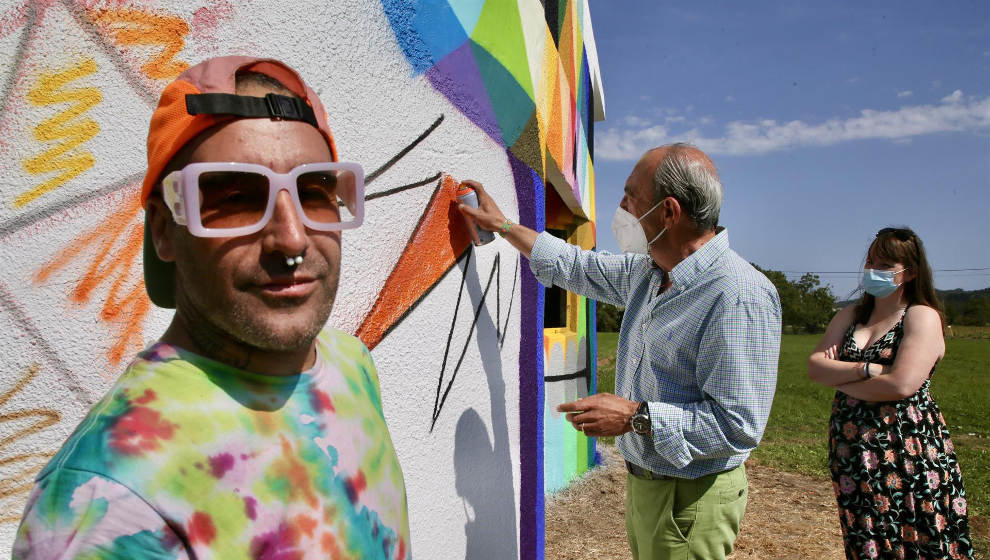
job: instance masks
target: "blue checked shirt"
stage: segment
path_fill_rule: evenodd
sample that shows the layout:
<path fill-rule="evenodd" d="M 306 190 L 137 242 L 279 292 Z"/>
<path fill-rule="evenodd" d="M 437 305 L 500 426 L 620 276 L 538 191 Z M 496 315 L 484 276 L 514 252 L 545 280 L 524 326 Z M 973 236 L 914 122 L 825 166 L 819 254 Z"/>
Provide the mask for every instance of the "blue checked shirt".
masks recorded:
<path fill-rule="evenodd" d="M 540 234 L 531 253 L 530 268 L 541 283 L 557 285 L 578 294 L 625 308 L 618 344 L 614 393 L 634 401 L 647 401 L 653 429 L 649 437 L 630 432 L 617 437 L 617 445 L 625 459 L 653 472 L 684 478 L 695 478 L 737 467 L 761 440 L 774 396 L 781 334 L 781 309 L 776 289 L 766 277 L 729 248 L 728 233 L 722 227 L 716 236 L 670 271 L 671 286 L 660 294 L 663 272 L 645 255 L 584 251 L 545 232 Z"/>

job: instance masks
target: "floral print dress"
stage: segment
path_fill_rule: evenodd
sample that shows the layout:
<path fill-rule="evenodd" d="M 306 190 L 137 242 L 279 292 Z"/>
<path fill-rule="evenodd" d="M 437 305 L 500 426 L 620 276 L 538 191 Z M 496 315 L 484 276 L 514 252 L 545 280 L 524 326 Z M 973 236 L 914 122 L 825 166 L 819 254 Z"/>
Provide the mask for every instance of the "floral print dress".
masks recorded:
<path fill-rule="evenodd" d="M 829 424 L 829 465 L 837 500 L 846 557 L 850 559 L 973 559 L 967 513 L 967 504 L 960 471 L 944 419 L 928 390 L 933 369 L 928 378 L 913 396 L 899 401 L 869 402 L 858 400 L 840 391 L 836 392 Z M 892 365 L 903 337 L 903 317 L 886 334 L 864 349 L 859 349 L 853 337 L 854 325 L 845 333 L 839 358 L 844 361 L 864 361 Z"/>

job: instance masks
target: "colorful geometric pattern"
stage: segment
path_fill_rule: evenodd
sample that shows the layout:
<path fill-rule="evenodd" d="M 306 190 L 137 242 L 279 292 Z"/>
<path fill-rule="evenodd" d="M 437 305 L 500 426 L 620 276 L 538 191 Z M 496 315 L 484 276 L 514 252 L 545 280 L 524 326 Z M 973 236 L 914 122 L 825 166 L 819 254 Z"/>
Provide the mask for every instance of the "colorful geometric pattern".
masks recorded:
<path fill-rule="evenodd" d="M 513 0 L 416 2 L 412 0 L 382 0 L 389 21 L 414 74 L 425 76 L 429 83 L 505 151 L 514 171 L 521 223 L 542 231 L 549 185 L 577 223 L 588 221 L 569 240 L 590 248 L 594 246 L 594 175 L 592 162 L 593 122 L 604 118 L 602 90 L 588 8 L 585 0 Z M 568 298 L 568 328 L 526 333 L 525 327 L 520 345 L 520 392 L 523 396 L 520 403 L 522 483 L 520 491 L 520 556 L 540 559 L 543 555 L 543 493 L 562 488 L 594 463 L 594 441 L 577 432 L 553 408 L 562 398 L 572 399 L 594 390 L 594 337 L 593 304 L 573 295 Z M 523 325 L 542 323 L 543 291 L 525 265 L 522 269 Z M 546 376 L 547 384 L 533 387 L 535 376 Z M 534 352 L 536 360 L 523 356 Z M 536 403 L 527 402 L 536 394 Z"/>
<path fill-rule="evenodd" d="M 9 548 L 35 475 L 138 351 L 159 337 L 171 315 L 146 300 L 141 270 L 142 211 L 133 201 L 144 169 L 145 126 L 165 83 L 191 64 L 218 54 L 268 54 L 287 60 L 320 87 L 324 102 L 333 99 L 332 119 L 347 158 L 360 160 L 369 171 L 387 159 L 369 193 L 377 206 L 367 219 L 377 227 L 351 232 L 341 289 L 353 288 L 335 304 L 336 324 L 370 341 L 393 337 L 375 351 L 386 365 L 385 402 L 424 384 L 432 401 L 437 379 L 422 375 L 422 361 L 435 366 L 443 384 L 453 381 L 408 326 L 456 296 L 457 277 L 471 280 L 483 262 L 492 317 L 498 318 L 498 303 L 513 312 L 511 323 L 499 322 L 507 357 L 520 342 L 517 376 L 515 358 L 504 359 L 505 394 L 474 391 L 466 365 L 454 385 L 437 429 L 424 439 L 417 430 L 430 430 L 429 401 L 420 425 L 417 405 L 386 408 L 396 441 L 417 443 L 403 450 L 407 479 L 431 481 L 410 490 L 413 539 L 443 543 L 446 553 L 477 536 L 470 546 L 483 546 L 494 535 L 513 544 L 517 527 L 521 558 L 542 557 L 544 465 L 542 289 L 512 250 L 502 244 L 501 271 L 493 267 L 492 247 L 472 253 L 451 210 L 449 183 L 468 173 L 458 150 L 471 150 L 471 165 L 485 168 L 510 208 L 512 188 L 520 222 L 543 230 L 546 193 L 555 191 L 575 215 L 594 222 L 593 121 L 603 118 L 603 101 L 586 1 L 384 1 L 386 18 L 360 4 L 311 0 L 239 3 L 228 0 L 149 1 L 119 0 L 13 0 L 0 9 L 0 168 L 8 181 L 0 199 L 0 356 L 12 374 L 0 384 L 0 425 L 12 432 L 0 444 L 0 550 Z M 437 509 L 421 496 L 457 495 L 451 477 L 455 415 L 495 401 L 508 410 L 508 422 L 480 417 L 493 434 L 494 472 L 511 474 L 497 485 L 510 508 L 519 501 L 519 519 L 508 519 L 505 532 L 478 516 L 474 536 L 457 526 L 444 526 L 425 538 Z M 466 330 L 453 342 L 465 364 L 478 364 L 483 355 Z M 401 147 L 434 119 L 433 135 L 414 150 Z M 483 301 L 460 307 L 484 317 Z M 426 257 L 443 261 L 428 270 L 416 268 Z M 442 513 L 449 516 L 460 504 L 447 499 Z M 429 114 L 412 118 L 404 111 L 423 107 Z M 401 110 L 382 100 L 394 96 Z M 450 245 L 437 245 L 446 230 Z M 300 28 L 298 21 L 321 22 Z"/>
<path fill-rule="evenodd" d="M 534 0 L 504 0 L 479 3 L 460 0 L 421 3 L 410 0 L 382 0 L 401 48 L 417 74 L 425 74 L 431 84 L 495 141 L 544 178 L 555 180 L 554 185 L 574 212 L 593 221 L 593 176 L 590 146 L 593 139 L 593 121 L 604 119 L 602 94 L 587 5 L 583 0 L 540 3 Z"/>

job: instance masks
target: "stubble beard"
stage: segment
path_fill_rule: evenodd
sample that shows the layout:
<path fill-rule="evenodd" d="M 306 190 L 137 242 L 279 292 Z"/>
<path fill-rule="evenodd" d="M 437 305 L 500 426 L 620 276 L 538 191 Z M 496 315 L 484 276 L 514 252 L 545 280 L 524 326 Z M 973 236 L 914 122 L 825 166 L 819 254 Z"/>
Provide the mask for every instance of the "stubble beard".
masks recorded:
<path fill-rule="evenodd" d="M 285 323 L 278 313 L 271 313 L 266 317 L 260 317 L 251 304 L 258 301 L 252 298 L 248 302 L 239 297 L 225 319 L 231 328 L 228 333 L 242 344 L 268 352 L 290 352 L 308 349 L 325 326 L 333 306 L 338 287 L 339 275 L 339 268 L 334 268 L 321 278 L 322 288 L 301 304 L 288 303 L 284 305 L 275 306 L 274 310 L 283 310 L 291 313 L 293 310 L 306 311 L 312 314 L 312 320 L 284 329 Z M 274 308 L 266 305 L 261 308 L 268 311 Z M 298 317 L 290 317 L 293 322 L 299 321 Z"/>
<path fill-rule="evenodd" d="M 318 335 L 323 329 L 332 310 L 339 283 L 339 267 L 334 267 L 320 278 L 321 288 L 304 302 L 297 304 L 271 305 L 253 295 L 238 291 L 239 296 L 225 302 L 231 305 L 226 310 L 218 308 L 217 303 L 197 302 L 182 290 L 177 293 L 177 309 L 189 335 L 204 354 L 219 361 L 241 368 L 247 367 L 255 351 L 274 354 L 300 352 L 310 348 Z M 298 322 L 302 319 L 291 315 L 292 309 L 308 311 L 313 319 L 284 329 L 286 321 Z M 291 313 L 283 319 L 281 311 Z"/>

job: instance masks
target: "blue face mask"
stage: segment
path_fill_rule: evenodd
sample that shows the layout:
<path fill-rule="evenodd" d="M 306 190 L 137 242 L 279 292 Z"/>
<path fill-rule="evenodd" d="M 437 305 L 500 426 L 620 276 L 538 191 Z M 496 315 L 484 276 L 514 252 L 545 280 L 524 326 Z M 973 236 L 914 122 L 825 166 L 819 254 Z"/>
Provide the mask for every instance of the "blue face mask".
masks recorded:
<path fill-rule="evenodd" d="M 888 296 L 894 292 L 901 284 L 894 284 L 894 276 L 898 273 L 908 269 L 903 269 L 895 271 L 870 269 L 864 269 L 862 277 L 862 285 L 864 290 L 869 294 L 877 298 L 883 298 Z"/>

